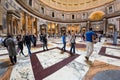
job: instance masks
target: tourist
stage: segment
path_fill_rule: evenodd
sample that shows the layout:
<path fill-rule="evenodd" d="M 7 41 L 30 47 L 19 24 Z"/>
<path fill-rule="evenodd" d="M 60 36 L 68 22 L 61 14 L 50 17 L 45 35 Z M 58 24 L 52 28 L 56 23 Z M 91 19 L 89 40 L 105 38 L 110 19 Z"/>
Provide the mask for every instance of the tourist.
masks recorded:
<path fill-rule="evenodd" d="M 34 32 L 33 39 L 33 43 L 34 47 L 36 47 L 37 37 L 35 33 Z"/>
<path fill-rule="evenodd" d="M 94 49 L 93 44 L 93 43 L 95 35 L 95 34 L 92 30 L 92 28 L 90 28 L 89 31 L 87 31 L 85 35 L 87 36 L 85 36 L 86 38 L 86 44 L 87 56 L 85 56 L 86 60 L 89 61 L 89 58 L 93 51 L 93 47 Z"/>
<path fill-rule="evenodd" d="M 82 40 L 85 41 L 85 31 L 83 31 L 82 36 Z"/>
<path fill-rule="evenodd" d="M 96 35 L 98 36 L 98 41 L 101 42 L 102 34 L 100 32 Z"/>
<path fill-rule="evenodd" d="M 48 50 L 47 43 L 47 35 L 44 33 L 42 37 L 43 47 L 44 52 L 45 50 L 45 46 L 47 51 Z"/>
<path fill-rule="evenodd" d="M 16 58 L 17 53 L 15 48 L 15 44 L 14 40 L 10 34 L 8 34 L 6 39 L 5 44 L 7 48 L 9 55 L 10 60 L 13 65 L 16 64 L 17 60 L 17 56 Z"/>
<path fill-rule="evenodd" d="M 3 41 L 4 41 L 1 35 L 0 36 L 0 48 L 2 44 L 3 46 Z"/>
<path fill-rule="evenodd" d="M 72 32 L 68 31 L 68 37 L 67 35 L 68 39 L 68 43 L 70 46 L 70 43 L 71 33 Z"/>
<path fill-rule="evenodd" d="M 62 50 L 65 51 L 66 49 L 66 35 L 67 34 L 63 33 L 62 40 L 63 45 Z"/>
<path fill-rule="evenodd" d="M 113 35 L 113 45 L 117 45 L 117 38 L 118 34 L 116 29 L 115 28 Z"/>
<path fill-rule="evenodd" d="M 24 41 L 25 39 L 25 43 L 28 49 L 28 54 L 31 55 L 32 54 L 31 51 L 31 37 L 28 32 L 27 35 L 26 34 Z"/>
<path fill-rule="evenodd" d="M 73 32 L 70 38 L 71 47 L 70 50 L 70 54 L 73 55 L 75 54 L 75 40 L 76 38 L 74 33 Z"/>
<path fill-rule="evenodd" d="M 17 37 L 18 45 L 18 49 L 20 49 L 20 50 L 19 54 L 22 55 L 20 54 L 21 52 L 23 56 L 25 56 L 23 52 L 23 40 L 21 36 L 22 35 L 18 35 Z"/>
<path fill-rule="evenodd" d="M 43 39 L 43 33 L 41 33 L 40 36 L 40 41 L 43 42 L 42 37 Z"/>

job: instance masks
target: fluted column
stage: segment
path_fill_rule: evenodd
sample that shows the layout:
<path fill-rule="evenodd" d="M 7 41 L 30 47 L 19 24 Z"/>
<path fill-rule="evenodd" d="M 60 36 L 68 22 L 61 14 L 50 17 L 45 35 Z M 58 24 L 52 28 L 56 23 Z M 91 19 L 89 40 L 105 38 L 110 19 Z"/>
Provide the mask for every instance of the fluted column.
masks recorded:
<path fill-rule="evenodd" d="M 120 18 L 118 19 L 119 21 L 119 38 L 120 36 Z"/>
<path fill-rule="evenodd" d="M 37 26 L 38 21 L 36 17 L 35 19 L 35 24 L 34 25 L 36 29 L 36 36 L 38 33 L 38 24 Z"/>
<path fill-rule="evenodd" d="M 17 27 L 16 25 L 17 30 L 17 34 L 22 34 L 21 31 L 21 29 L 20 20 L 17 20 Z"/>
<path fill-rule="evenodd" d="M 11 33 L 13 36 L 13 17 L 11 17 L 12 21 L 11 19 Z"/>
<path fill-rule="evenodd" d="M 60 24 L 58 24 L 58 28 L 59 28 L 58 33 L 60 36 L 61 31 L 60 28 Z"/>
<path fill-rule="evenodd" d="M 23 24 L 22 19 L 23 18 L 24 18 L 21 12 L 20 14 L 21 18 L 20 16 L 20 21 L 18 25 L 21 25 L 19 26 L 20 28 L 20 34 L 24 34 L 22 33 L 23 31 L 23 27 L 22 22 Z"/>
<path fill-rule="evenodd" d="M 34 26 L 35 28 L 34 23 L 34 19 L 31 15 L 32 18 L 31 19 L 32 24 L 31 25 L 31 32 L 33 35 L 34 31 Z"/>
<path fill-rule="evenodd" d="M 72 33 L 72 25 L 70 25 L 70 33 Z"/>
<path fill-rule="evenodd" d="M 91 25 L 90 21 L 87 21 L 87 32 L 91 26 L 90 23 Z"/>
<path fill-rule="evenodd" d="M 17 20 L 15 20 L 14 29 L 15 27 L 14 31 L 15 29 L 15 36 L 19 30 L 17 28 Z"/>
<path fill-rule="evenodd" d="M 103 30 L 103 34 L 107 35 L 106 34 L 107 30 L 107 19 L 105 17 L 103 20 L 103 25 L 104 29 Z"/>
<path fill-rule="evenodd" d="M 52 37 L 52 23 L 50 23 L 50 34 Z"/>
<path fill-rule="evenodd" d="M 11 18 L 8 14 L 7 19 L 7 33 L 8 33 L 12 32 L 10 31 L 11 23 Z"/>
<path fill-rule="evenodd" d="M 28 16 L 25 12 L 25 22 L 26 20 L 25 27 L 25 33 L 28 33 Z"/>

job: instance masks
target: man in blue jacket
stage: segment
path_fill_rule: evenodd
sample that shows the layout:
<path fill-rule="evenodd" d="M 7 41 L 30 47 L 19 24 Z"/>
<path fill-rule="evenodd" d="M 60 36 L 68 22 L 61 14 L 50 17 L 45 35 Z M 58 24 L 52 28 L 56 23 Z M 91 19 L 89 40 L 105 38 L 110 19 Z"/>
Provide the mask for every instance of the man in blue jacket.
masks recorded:
<path fill-rule="evenodd" d="M 89 61 L 89 58 L 93 51 L 93 47 L 94 49 L 93 44 L 95 37 L 94 39 L 95 35 L 95 32 L 92 31 L 92 28 L 90 28 L 89 31 L 87 31 L 85 35 L 87 36 L 85 36 L 86 38 L 86 44 L 87 56 L 85 56 L 86 60 Z"/>
<path fill-rule="evenodd" d="M 63 33 L 62 40 L 63 45 L 62 50 L 65 51 L 66 49 L 66 35 L 67 34 Z"/>

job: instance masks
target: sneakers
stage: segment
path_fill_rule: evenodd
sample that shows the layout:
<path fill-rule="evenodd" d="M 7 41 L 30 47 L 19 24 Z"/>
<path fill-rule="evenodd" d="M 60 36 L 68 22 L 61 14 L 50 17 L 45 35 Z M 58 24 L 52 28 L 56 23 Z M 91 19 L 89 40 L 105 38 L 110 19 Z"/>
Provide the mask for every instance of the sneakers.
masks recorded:
<path fill-rule="evenodd" d="M 75 53 L 70 53 L 70 56 L 75 56 Z"/>

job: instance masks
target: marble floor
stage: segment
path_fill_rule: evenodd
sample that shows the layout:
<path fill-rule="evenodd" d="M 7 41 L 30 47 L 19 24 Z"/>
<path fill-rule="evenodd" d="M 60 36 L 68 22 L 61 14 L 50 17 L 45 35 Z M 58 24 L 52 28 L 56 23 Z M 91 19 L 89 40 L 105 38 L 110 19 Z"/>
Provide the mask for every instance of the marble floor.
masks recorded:
<path fill-rule="evenodd" d="M 28 53 L 27 48 L 28 47 L 24 46 L 24 51 L 23 51 L 26 56 L 25 56 L 18 54 L 17 57 L 17 64 L 13 65 L 10 64 L 8 53 L 5 47 L 0 48 L 0 80 L 101 80 L 96 78 L 99 78 L 95 76 L 99 75 L 98 73 L 111 70 L 120 71 L 120 44 L 119 42 L 117 46 L 112 45 L 112 41 L 110 39 L 102 38 L 102 41 L 94 44 L 94 50 L 91 56 L 90 57 L 90 61 L 88 62 L 86 62 L 84 57 L 86 56 L 86 45 L 85 41 L 83 41 L 78 37 L 77 36 L 76 43 L 76 54 L 73 56 L 71 56 L 69 52 L 70 48 L 69 42 L 67 42 L 66 50 L 64 53 L 61 49 L 63 45 L 61 39 L 59 38 L 53 39 L 55 38 L 50 38 L 48 42 L 48 46 L 49 50 L 43 52 L 42 43 L 38 41 L 36 47 L 32 47 L 31 49 L 32 55 L 28 57 Z M 120 75 L 119 72 L 116 74 Z M 120 80 L 118 79 L 117 79 L 115 80 Z"/>

